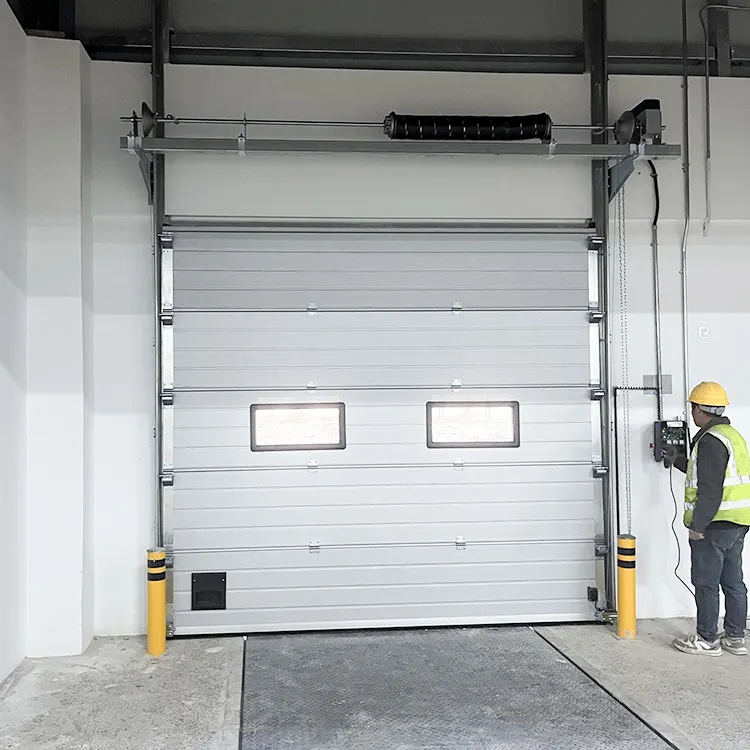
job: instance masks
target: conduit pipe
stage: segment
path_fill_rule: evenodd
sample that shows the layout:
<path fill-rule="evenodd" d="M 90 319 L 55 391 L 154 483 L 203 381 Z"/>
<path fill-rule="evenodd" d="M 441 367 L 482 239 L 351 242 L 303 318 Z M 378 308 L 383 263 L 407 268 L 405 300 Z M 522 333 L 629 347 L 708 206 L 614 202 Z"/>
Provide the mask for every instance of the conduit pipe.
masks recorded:
<path fill-rule="evenodd" d="M 681 277 L 683 344 L 683 372 L 686 419 L 689 412 L 687 402 L 689 391 L 689 360 L 688 337 L 688 295 L 687 272 L 687 248 L 691 216 L 690 173 L 689 87 L 688 72 L 688 51 L 687 0 L 682 0 L 681 4 L 682 12 L 682 51 L 683 55 L 682 86 L 683 114 L 683 134 L 682 157 L 684 195 L 684 223 L 681 247 Z"/>
<path fill-rule="evenodd" d="M 651 228 L 651 237 L 654 293 L 655 333 L 656 353 L 656 386 L 657 408 L 657 421 L 663 421 L 663 406 L 662 397 L 663 393 L 662 372 L 661 318 L 660 305 L 659 255 L 658 236 L 658 223 L 660 211 L 660 197 L 658 175 L 653 161 L 648 160 L 653 182 L 655 207 Z"/>

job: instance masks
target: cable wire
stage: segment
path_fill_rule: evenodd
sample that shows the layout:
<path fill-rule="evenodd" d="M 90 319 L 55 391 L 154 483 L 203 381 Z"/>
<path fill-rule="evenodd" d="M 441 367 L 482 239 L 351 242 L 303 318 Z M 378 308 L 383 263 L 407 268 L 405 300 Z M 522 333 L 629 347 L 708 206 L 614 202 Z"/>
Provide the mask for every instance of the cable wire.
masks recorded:
<path fill-rule="evenodd" d="M 679 508 L 676 496 L 673 487 L 673 467 L 670 466 L 669 474 L 670 490 L 672 495 L 674 506 L 674 515 L 671 524 L 671 529 L 675 539 L 677 550 L 677 561 L 674 570 L 674 574 L 678 581 L 682 584 L 692 597 L 695 595 L 693 590 L 683 579 L 679 573 L 679 568 L 681 564 L 681 547 L 679 537 L 675 529 L 675 525 L 679 512 Z"/>
<path fill-rule="evenodd" d="M 656 168 L 652 160 L 647 161 L 651 171 L 651 177 L 653 181 L 654 195 L 654 213 L 652 221 L 652 227 L 657 227 L 660 214 L 660 209 L 661 205 L 658 175 Z"/>
<path fill-rule="evenodd" d="M 663 386 L 661 332 L 661 314 L 659 272 L 658 224 L 661 205 L 658 174 L 653 161 L 648 160 L 653 182 L 654 202 L 654 213 L 651 227 L 652 233 L 652 241 L 654 297 L 655 343 L 656 365 L 656 393 L 657 421 L 663 421 Z"/>

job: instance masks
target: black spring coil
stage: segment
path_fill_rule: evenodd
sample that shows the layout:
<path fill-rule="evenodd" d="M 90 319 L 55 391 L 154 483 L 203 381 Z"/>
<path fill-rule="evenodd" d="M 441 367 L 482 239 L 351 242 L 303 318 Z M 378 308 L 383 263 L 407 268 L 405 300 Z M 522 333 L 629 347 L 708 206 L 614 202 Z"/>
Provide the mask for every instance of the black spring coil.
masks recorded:
<path fill-rule="evenodd" d="M 483 116 L 450 116 L 400 115 L 392 112 L 384 119 L 383 130 L 386 136 L 391 139 L 422 140 L 469 140 L 486 141 L 490 140 L 515 141 L 537 139 L 546 142 L 551 141 L 553 124 L 549 115 L 545 113 L 532 115 L 503 117 Z"/>

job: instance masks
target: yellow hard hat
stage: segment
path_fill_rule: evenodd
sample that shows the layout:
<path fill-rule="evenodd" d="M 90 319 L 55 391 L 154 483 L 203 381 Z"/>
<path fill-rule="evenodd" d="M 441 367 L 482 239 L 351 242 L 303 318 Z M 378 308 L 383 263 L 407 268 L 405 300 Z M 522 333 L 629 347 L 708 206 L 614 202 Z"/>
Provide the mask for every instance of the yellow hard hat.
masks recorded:
<path fill-rule="evenodd" d="M 703 382 L 694 387 L 689 397 L 689 402 L 700 405 L 720 407 L 729 405 L 728 397 L 723 387 L 719 383 L 709 381 Z"/>

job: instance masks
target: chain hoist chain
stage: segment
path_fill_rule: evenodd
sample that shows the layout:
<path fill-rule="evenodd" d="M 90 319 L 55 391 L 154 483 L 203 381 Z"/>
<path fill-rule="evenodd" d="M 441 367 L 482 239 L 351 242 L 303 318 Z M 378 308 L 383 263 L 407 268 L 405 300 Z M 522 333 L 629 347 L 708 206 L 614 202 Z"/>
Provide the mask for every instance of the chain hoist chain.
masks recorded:
<path fill-rule="evenodd" d="M 631 464 L 630 398 L 629 385 L 629 351 L 628 320 L 628 285 L 625 190 L 623 186 L 617 195 L 616 212 L 616 235 L 617 243 L 620 301 L 620 323 L 621 345 L 620 357 L 621 371 L 621 380 L 623 388 L 623 436 L 624 494 L 626 514 L 626 527 L 628 535 L 632 533 L 632 497 Z"/>

